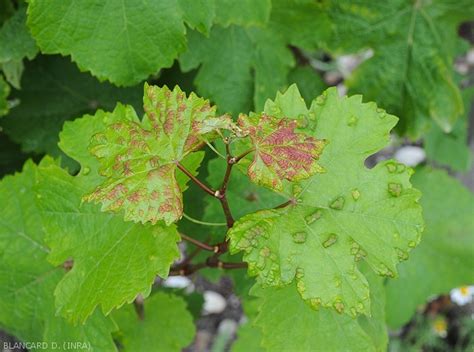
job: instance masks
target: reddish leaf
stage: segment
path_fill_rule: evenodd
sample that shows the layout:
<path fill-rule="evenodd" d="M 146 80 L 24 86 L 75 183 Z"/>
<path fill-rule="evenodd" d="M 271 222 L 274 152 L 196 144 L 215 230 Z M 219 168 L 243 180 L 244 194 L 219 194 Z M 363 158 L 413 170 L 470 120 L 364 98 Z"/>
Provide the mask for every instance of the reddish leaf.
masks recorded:
<path fill-rule="evenodd" d="M 260 115 L 255 115 L 250 117 L 246 115 L 240 115 L 238 121 L 239 126 L 249 135 L 255 152 L 253 161 L 248 169 L 248 174 L 252 181 L 267 187 L 281 191 L 283 188 L 282 180 L 295 181 L 305 179 L 318 172 L 323 172 L 323 168 L 316 163 L 324 147 L 326 142 L 296 131 L 297 126 L 297 122 L 289 119 L 281 119 L 264 114 Z"/>

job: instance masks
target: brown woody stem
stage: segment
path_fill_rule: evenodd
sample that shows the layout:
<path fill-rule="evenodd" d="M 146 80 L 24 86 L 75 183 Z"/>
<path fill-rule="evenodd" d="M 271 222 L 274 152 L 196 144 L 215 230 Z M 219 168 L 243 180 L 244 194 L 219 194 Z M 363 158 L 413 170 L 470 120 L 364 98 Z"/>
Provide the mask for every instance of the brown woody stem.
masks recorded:
<path fill-rule="evenodd" d="M 208 244 L 195 239 L 184 234 L 180 234 L 182 239 L 187 241 L 197 246 L 196 250 L 181 263 L 171 269 L 169 275 L 181 275 L 185 276 L 207 267 L 215 267 L 223 269 L 232 269 L 247 268 L 247 263 L 243 262 L 235 263 L 223 262 L 218 259 L 220 255 L 228 251 L 228 239 L 215 245 Z M 255 149 L 250 149 L 236 157 L 233 157 L 230 150 L 230 145 L 228 140 L 224 140 L 226 148 L 226 157 L 227 165 L 223 181 L 219 190 L 215 191 L 203 183 L 198 179 L 181 164 L 176 162 L 177 167 L 202 189 L 207 193 L 220 201 L 226 220 L 227 227 L 230 228 L 233 226 L 235 221 L 232 215 L 226 195 L 227 190 L 233 166 Z M 208 257 L 204 263 L 191 264 L 190 261 L 200 250 L 205 250 L 214 252 L 214 254 Z M 286 206 L 292 202 L 288 200 L 287 204 L 281 206 Z"/>
<path fill-rule="evenodd" d="M 213 268 L 230 269 L 228 270 L 246 268 L 248 263 L 242 262 L 233 263 L 229 262 L 224 262 L 217 260 L 213 261 L 209 261 L 209 257 L 206 262 L 194 264 L 189 264 L 183 267 L 177 268 L 170 270 L 169 276 L 185 276 L 190 275 L 204 268 Z"/>
<path fill-rule="evenodd" d="M 203 183 L 198 179 L 181 164 L 178 162 L 176 162 L 177 167 L 202 189 L 207 193 L 214 197 L 216 196 L 216 191 L 214 191 Z"/>
<path fill-rule="evenodd" d="M 226 196 L 225 195 L 221 198 L 219 198 L 222 207 L 226 218 L 227 227 L 230 228 L 233 226 L 234 222 L 235 222 L 230 209 Z"/>
<path fill-rule="evenodd" d="M 198 240 L 181 233 L 180 234 L 181 238 L 191 243 L 204 250 L 215 252 L 216 250 L 216 246 L 212 246 L 202 242 Z"/>

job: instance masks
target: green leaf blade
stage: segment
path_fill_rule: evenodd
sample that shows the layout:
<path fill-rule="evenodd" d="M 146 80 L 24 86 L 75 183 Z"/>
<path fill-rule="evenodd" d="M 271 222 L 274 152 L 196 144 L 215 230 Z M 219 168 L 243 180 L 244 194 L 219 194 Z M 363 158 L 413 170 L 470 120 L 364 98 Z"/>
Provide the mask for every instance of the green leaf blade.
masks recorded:
<path fill-rule="evenodd" d="M 398 328 L 406 324 L 415 312 L 417 306 L 424 303 L 431 297 L 439 294 L 448 293 L 450 289 L 461 286 L 471 284 L 474 280 L 472 265 L 474 250 L 472 239 L 474 235 L 474 225 L 472 220 L 474 216 L 474 195 L 459 182 L 443 171 L 426 168 L 419 168 L 413 178 L 413 182 L 423 193 L 421 200 L 426 221 L 426 229 L 421 243 L 412 253 L 409 260 L 401 265 L 399 279 L 388 282 L 386 287 L 387 301 L 387 323 L 394 328 Z"/>
<path fill-rule="evenodd" d="M 358 263 L 364 259 L 377 274 L 392 277 L 396 276 L 396 266 L 419 241 L 422 228 L 421 207 L 416 203 L 421 193 L 411 187 L 409 180 L 411 171 L 401 164 L 390 161 L 381 163 L 371 170 L 365 169 L 364 162 L 367 157 L 387 144 L 389 131 L 397 120 L 372 104 L 362 104 L 359 97 L 339 98 L 335 89 L 330 89 L 317 99 L 303 118 L 308 122 L 304 130 L 319 138 L 324 138 L 328 143 L 318 162 L 327 171 L 302 182 L 300 186 L 294 187 L 296 202 L 286 208 L 262 211 L 248 215 L 239 220 L 229 232 L 231 252 L 244 251 L 244 259 L 249 263 L 249 274 L 256 275 L 264 286 L 283 286 L 295 281 L 302 298 L 316 306 L 331 307 L 339 312 L 354 316 L 360 313 L 368 314 L 370 310 L 368 282 L 358 269 Z M 287 103 L 280 106 L 267 103 L 269 109 L 285 110 Z M 303 101 L 291 89 L 289 93 L 297 103 Z M 283 104 L 288 98 L 284 96 L 279 99 Z"/>
<path fill-rule="evenodd" d="M 52 159 L 44 159 L 39 168 L 28 160 L 21 173 L 5 177 L 0 183 L 0 199 L 2 203 L 9 204 L 0 215 L 0 252 L 2 256 L 0 263 L 0 325 L 24 343 L 42 341 L 51 346 L 67 341 L 79 341 L 85 344 L 89 344 L 90 348 L 105 351 L 117 351 L 110 333 L 117 329 L 113 322 L 97 311 L 84 325 L 73 326 L 56 314 L 53 291 L 64 275 L 63 265 L 55 266 L 46 260 L 50 252 L 45 239 L 46 235 L 43 225 L 44 218 L 41 209 L 37 206 L 38 196 L 36 189 L 39 180 L 38 169 L 53 165 Z"/>
<path fill-rule="evenodd" d="M 120 330 L 119 338 L 124 347 L 124 351 L 135 351 L 172 352 L 178 352 L 191 343 L 195 333 L 195 329 L 192 317 L 186 307 L 186 304 L 182 298 L 177 296 L 161 292 L 157 292 L 144 301 L 144 318 L 140 320 L 132 306 L 129 305 L 122 308 L 113 314 L 114 319 L 116 320 Z"/>
<path fill-rule="evenodd" d="M 90 72 L 101 80 L 107 79 L 118 85 L 134 85 L 162 68 L 171 66 L 175 57 L 185 49 L 185 30 L 181 10 L 177 1 L 171 0 L 148 3 L 144 2 L 134 4 L 111 1 L 89 0 L 79 3 L 72 0 L 63 0 L 49 2 L 31 1 L 28 8 L 28 25 L 38 45 L 44 53 L 70 55 L 79 67 Z"/>
<path fill-rule="evenodd" d="M 147 297 L 157 274 L 165 278 L 168 274 L 170 265 L 179 255 L 177 244 L 179 236 L 174 226 L 168 227 L 161 224 L 145 226 L 123 221 L 120 217 L 100 212 L 97 206 L 89 204 L 81 204 L 81 197 L 87 191 L 88 185 L 84 180 L 87 176 L 74 178 L 56 166 L 42 170 L 38 192 L 41 198 L 40 205 L 46 219 L 47 242 L 52 250 L 48 260 L 57 265 L 69 259 L 73 259 L 73 267 L 58 285 L 55 292 L 58 311 L 72 322 L 84 322 L 99 304 L 105 314 L 127 302 L 131 302 L 140 293 Z"/>

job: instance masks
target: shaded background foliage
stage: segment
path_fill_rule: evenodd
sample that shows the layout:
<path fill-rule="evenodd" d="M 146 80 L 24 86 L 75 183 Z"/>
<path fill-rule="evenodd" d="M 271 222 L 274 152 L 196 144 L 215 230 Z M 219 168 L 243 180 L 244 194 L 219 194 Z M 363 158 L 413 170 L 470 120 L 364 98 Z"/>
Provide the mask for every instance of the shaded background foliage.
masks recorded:
<path fill-rule="evenodd" d="M 474 94 L 474 78 L 472 60 L 474 33 L 474 3 L 468 0 L 456 1 L 393 0 L 384 2 L 358 1 L 261 0 L 255 1 L 201 0 L 169 0 L 149 3 L 88 0 L 80 2 L 70 0 L 40 1 L 0 0 L 0 134 L 0 172 L 2 176 L 19 170 L 28 158 L 38 161 L 46 154 L 61 158 L 61 164 L 74 174 L 78 169 L 77 163 L 63 154 L 56 144 L 64 122 L 101 109 L 111 111 L 118 102 L 133 105 L 140 115 L 143 81 L 158 85 L 179 86 L 186 92 L 196 91 L 216 104 L 220 110 L 236 116 L 239 112 L 261 111 L 266 100 L 295 82 L 308 104 L 328 86 L 336 85 L 349 94 L 362 94 L 365 101 L 372 101 L 400 118 L 392 147 L 374 158 L 386 158 L 402 145 L 418 145 L 425 149 L 427 160 L 414 177 L 413 183 L 427 195 L 422 199 L 427 225 L 424 241 L 407 263 L 401 266 L 400 279 L 387 284 L 387 322 L 392 329 L 398 329 L 410 321 L 417 307 L 433 295 L 447 293 L 452 287 L 472 283 L 473 229 L 473 197 L 459 182 L 436 168 L 443 168 L 472 184 L 472 123 L 469 118 Z M 241 180 L 233 180 L 237 190 L 230 196 L 244 214 L 266 206 L 266 194 Z M 219 219 L 220 212 L 192 186 L 185 196 L 186 212 L 196 218 L 212 221 Z M 237 296 L 246 298 L 251 282 L 240 272 L 231 272 L 231 281 L 235 283 Z M 197 326 L 214 332 L 223 315 L 210 322 L 209 317 L 201 318 Z M 199 174 L 206 179 L 209 170 L 216 171 L 219 166 L 207 155 Z M 198 287 L 221 290 L 227 298 L 235 296 L 227 289 L 198 281 Z M 179 227 L 186 232 L 197 231 L 195 224 L 184 220 Z M 217 279 L 216 272 L 203 271 L 203 276 L 211 281 Z M 400 330 L 404 338 L 413 330 L 413 323 Z M 213 229 L 210 234 L 218 239 L 223 234 Z M 245 307 L 247 316 L 254 314 L 254 309 Z M 256 338 L 244 330 L 242 337 Z M 212 173 L 208 178 L 210 184 L 216 183 Z M 184 294 L 192 308 L 196 303 Z M 462 340 L 462 349 L 472 342 Z M 423 315 L 414 320 L 430 319 Z M 470 49 L 471 60 L 465 59 Z"/>

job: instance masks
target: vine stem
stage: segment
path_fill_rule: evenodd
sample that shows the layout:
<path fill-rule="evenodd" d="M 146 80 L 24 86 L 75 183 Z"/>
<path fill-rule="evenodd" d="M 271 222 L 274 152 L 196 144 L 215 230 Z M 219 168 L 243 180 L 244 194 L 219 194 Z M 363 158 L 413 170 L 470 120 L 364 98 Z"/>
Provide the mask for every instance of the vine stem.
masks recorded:
<path fill-rule="evenodd" d="M 208 259 L 206 262 L 194 264 L 188 264 L 182 267 L 178 267 L 170 270 L 169 276 L 187 276 L 192 274 L 202 269 L 207 268 L 214 268 L 216 267 L 222 269 L 226 269 L 231 270 L 236 269 L 247 268 L 247 263 L 243 262 L 234 262 L 236 263 L 228 262 L 224 262 L 217 260 L 210 263 Z"/>
<path fill-rule="evenodd" d="M 177 167 L 202 189 L 207 193 L 214 197 L 216 196 L 216 191 L 214 191 L 203 183 L 198 179 L 181 164 L 182 163 L 176 162 Z"/>
<path fill-rule="evenodd" d="M 228 139 L 224 140 L 226 149 L 226 157 L 227 165 L 226 170 L 222 184 L 220 189 L 216 193 L 217 198 L 220 200 L 226 219 L 227 227 L 230 228 L 232 227 L 235 221 L 231 213 L 231 212 L 226 195 L 226 193 L 230 178 L 233 166 L 236 162 L 234 157 L 232 157 L 230 149 L 230 144 Z"/>
<path fill-rule="evenodd" d="M 203 268 L 210 267 L 215 267 L 223 269 L 232 269 L 247 268 L 247 263 L 243 262 L 235 263 L 223 262 L 218 259 L 220 255 L 228 251 L 229 242 L 226 240 L 214 245 L 207 244 L 195 239 L 184 234 L 181 234 L 181 238 L 197 246 L 195 251 L 193 257 L 201 250 L 211 251 L 215 253 L 208 257 L 204 263 L 190 264 L 192 258 L 186 258 L 184 262 L 171 269 L 169 275 L 189 275 Z M 226 158 L 227 166 L 221 186 L 218 190 L 213 190 L 198 179 L 178 161 L 176 163 L 177 167 L 203 190 L 210 195 L 216 198 L 220 201 L 226 220 L 226 224 L 228 229 L 232 228 L 235 222 L 230 209 L 226 195 L 233 166 L 239 162 L 243 158 L 254 150 L 253 148 L 248 150 L 236 157 L 233 157 L 230 150 L 230 140 L 225 137 L 224 141 L 226 149 Z"/>
<path fill-rule="evenodd" d="M 186 235 L 182 233 L 180 233 L 181 238 L 193 244 L 202 249 L 213 252 L 217 251 L 216 246 L 212 246 L 202 242 L 198 240 Z"/>

